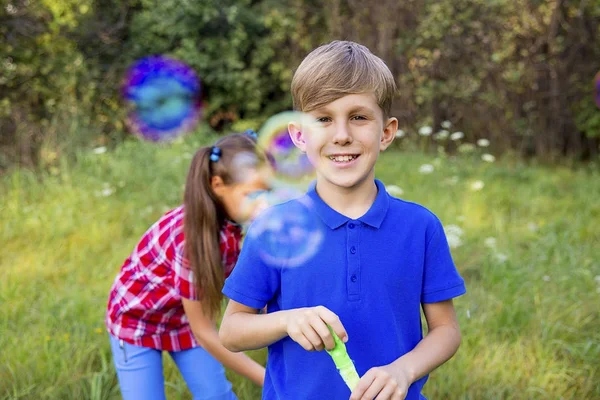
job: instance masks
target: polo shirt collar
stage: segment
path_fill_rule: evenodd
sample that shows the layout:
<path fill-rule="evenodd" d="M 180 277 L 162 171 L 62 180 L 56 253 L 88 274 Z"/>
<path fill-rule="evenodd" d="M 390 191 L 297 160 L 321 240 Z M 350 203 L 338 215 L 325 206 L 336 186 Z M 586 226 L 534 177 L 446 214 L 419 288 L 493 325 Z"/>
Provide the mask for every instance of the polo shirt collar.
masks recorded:
<path fill-rule="evenodd" d="M 384 185 L 381 181 L 374 179 L 378 190 L 375 200 L 367 212 L 357 220 L 375 228 L 379 228 L 385 217 L 389 206 L 389 198 Z M 350 218 L 338 212 L 325 203 L 316 192 L 316 181 L 312 181 L 310 185 L 307 195 L 311 199 L 316 212 L 323 221 L 327 225 L 332 229 L 336 229 L 350 220 Z"/>

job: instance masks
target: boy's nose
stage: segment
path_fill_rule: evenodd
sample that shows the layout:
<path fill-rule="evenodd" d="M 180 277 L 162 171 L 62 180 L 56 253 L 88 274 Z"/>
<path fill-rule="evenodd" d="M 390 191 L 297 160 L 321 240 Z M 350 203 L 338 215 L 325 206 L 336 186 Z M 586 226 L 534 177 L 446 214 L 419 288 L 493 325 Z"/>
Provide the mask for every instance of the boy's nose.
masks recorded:
<path fill-rule="evenodd" d="M 352 142 L 352 138 L 351 133 L 348 126 L 345 124 L 340 124 L 335 126 L 335 134 L 333 138 L 333 141 L 335 144 L 342 145 L 348 144 Z"/>

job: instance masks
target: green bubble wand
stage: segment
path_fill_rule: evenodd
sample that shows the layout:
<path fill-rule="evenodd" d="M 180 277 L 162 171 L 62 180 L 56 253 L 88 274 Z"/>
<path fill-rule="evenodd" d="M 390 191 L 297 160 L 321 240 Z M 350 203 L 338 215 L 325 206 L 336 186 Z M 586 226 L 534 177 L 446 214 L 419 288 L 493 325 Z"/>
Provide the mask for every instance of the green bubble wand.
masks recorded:
<path fill-rule="evenodd" d="M 334 348 L 330 350 L 326 350 L 334 362 L 337 369 L 344 381 L 351 391 L 353 391 L 360 379 L 355 367 L 347 352 L 346 346 L 329 325 L 328 327 L 334 339 L 335 344 Z"/>

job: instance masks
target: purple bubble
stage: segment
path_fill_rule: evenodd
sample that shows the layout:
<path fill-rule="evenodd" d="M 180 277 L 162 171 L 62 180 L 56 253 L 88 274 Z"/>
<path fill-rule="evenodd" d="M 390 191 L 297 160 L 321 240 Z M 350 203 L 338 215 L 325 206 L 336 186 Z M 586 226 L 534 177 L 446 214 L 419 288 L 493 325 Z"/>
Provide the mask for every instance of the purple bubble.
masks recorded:
<path fill-rule="evenodd" d="M 264 148 L 277 176 L 286 179 L 301 180 L 314 174 L 314 168 L 306 155 L 295 146 L 290 136 L 288 129 L 288 123 L 293 122 L 301 124 L 306 124 L 309 117 L 306 115 L 298 112 L 286 111 L 273 116 L 264 124 L 259 133 L 259 142 Z"/>
<path fill-rule="evenodd" d="M 194 129 L 201 118 L 202 110 L 200 98 L 201 92 L 201 83 L 194 70 L 184 62 L 164 56 L 158 55 L 143 58 L 135 62 L 126 72 L 121 88 L 123 99 L 133 107 L 127 118 L 127 125 L 133 133 L 146 140 L 158 142 L 171 140 Z"/>

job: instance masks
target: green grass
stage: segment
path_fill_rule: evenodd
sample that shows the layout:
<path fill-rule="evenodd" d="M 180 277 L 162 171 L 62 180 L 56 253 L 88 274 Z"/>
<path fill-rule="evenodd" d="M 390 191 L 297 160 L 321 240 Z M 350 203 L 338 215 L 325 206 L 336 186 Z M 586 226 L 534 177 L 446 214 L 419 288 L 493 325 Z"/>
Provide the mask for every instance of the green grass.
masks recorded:
<path fill-rule="evenodd" d="M 423 204 L 437 214 L 446 226 L 456 225 L 462 229 L 462 245 L 452 250 L 457 266 L 467 281 L 468 294 L 455 301 L 464 341 L 456 356 L 432 374 L 424 393 L 432 399 L 600 399 L 600 261 L 598 254 L 600 239 L 600 174 L 597 169 L 529 166 L 509 160 L 488 164 L 471 157 L 452 158 L 405 152 L 385 152 L 377 169 L 377 176 L 387 184 L 396 184 L 404 190 L 403 198 Z M 103 322 L 109 288 L 120 266 L 147 227 L 167 209 L 179 204 L 188 164 L 195 148 L 208 139 L 188 138 L 173 145 L 159 146 L 131 141 L 101 155 L 90 150 L 78 153 L 76 165 L 58 165 L 42 180 L 25 171 L 16 171 L 0 179 L 0 215 L 2 248 L 0 262 L 0 399 L 119 399 L 119 393 Z M 165 358 L 168 399 L 190 399 L 185 386 L 169 357 Z M 240 399 L 260 399 L 259 389 L 228 371 Z M 432 174 L 419 174 L 419 165 L 430 162 L 436 167 Z M 474 191 L 469 188 L 474 180 L 485 182 L 482 190 Z M 265 351 L 252 352 L 253 356 L 264 362 Z"/>

